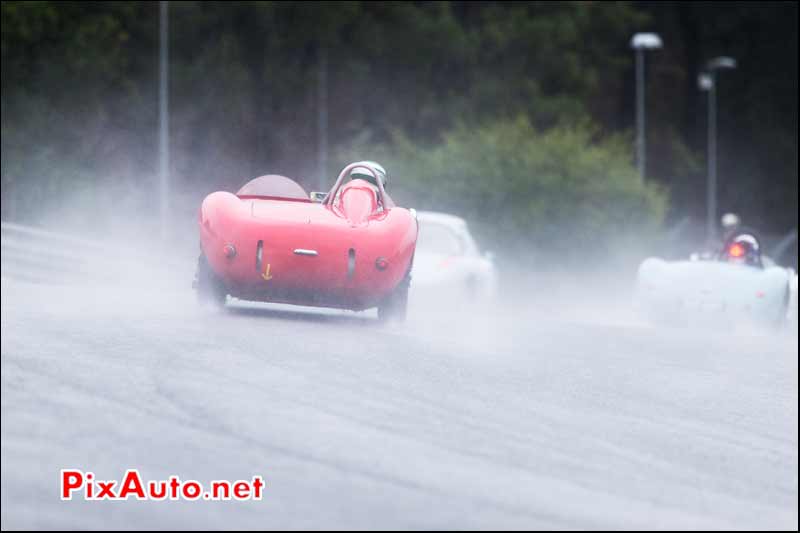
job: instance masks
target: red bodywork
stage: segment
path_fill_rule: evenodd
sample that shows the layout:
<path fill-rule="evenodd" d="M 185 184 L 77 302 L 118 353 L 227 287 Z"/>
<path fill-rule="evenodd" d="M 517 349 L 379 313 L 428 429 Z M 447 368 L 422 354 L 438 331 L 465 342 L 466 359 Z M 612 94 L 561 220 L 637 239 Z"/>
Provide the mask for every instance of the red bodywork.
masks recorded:
<path fill-rule="evenodd" d="M 345 168 L 323 203 L 313 202 L 298 184 L 282 176 L 265 176 L 251 181 L 235 195 L 228 192 L 215 192 L 205 197 L 200 210 L 200 238 L 202 250 L 211 268 L 224 284 L 229 294 L 241 299 L 360 310 L 380 305 L 410 273 L 418 233 L 416 217 L 412 211 L 395 206 L 381 186 L 377 189 L 362 179 L 342 184 L 351 166 Z"/>

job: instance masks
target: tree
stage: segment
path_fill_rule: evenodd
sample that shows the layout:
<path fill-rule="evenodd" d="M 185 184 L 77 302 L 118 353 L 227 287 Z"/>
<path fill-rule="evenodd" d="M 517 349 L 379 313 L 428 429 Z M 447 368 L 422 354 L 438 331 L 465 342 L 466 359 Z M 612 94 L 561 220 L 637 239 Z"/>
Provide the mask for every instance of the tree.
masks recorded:
<path fill-rule="evenodd" d="M 596 127 L 585 123 L 558 126 L 539 132 L 527 117 L 521 116 L 476 127 L 460 126 L 445 134 L 441 143 L 435 145 L 419 144 L 398 131 L 392 142 L 385 145 L 354 147 L 339 156 L 342 161 L 358 159 L 362 153 L 376 154 L 387 167 L 392 178 L 393 194 L 416 208 L 459 213 L 476 223 L 484 241 L 516 250 L 517 257 L 525 257 L 534 250 L 556 262 L 572 259 L 582 261 L 609 255 L 609 248 L 652 237 L 660 226 L 667 206 L 667 195 L 658 185 L 642 183 L 630 160 L 628 140 L 618 136 L 601 138 Z"/>

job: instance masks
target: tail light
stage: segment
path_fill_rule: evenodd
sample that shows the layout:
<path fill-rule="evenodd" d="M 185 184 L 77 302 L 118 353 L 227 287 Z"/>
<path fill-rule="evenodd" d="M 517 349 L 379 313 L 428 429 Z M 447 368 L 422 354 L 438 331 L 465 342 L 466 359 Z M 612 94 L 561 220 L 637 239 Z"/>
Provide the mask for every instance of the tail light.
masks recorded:
<path fill-rule="evenodd" d="M 389 265 L 389 261 L 386 258 L 382 257 L 378 257 L 375 262 L 375 265 L 378 270 L 382 271 L 387 269 Z"/>
<path fill-rule="evenodd" d="M 733 243 L 729 248 L 729 254 L 731 257 L 738 258 L 744 257 L 746 252 L 744 247 L 738 243 Z"/>
<path fill-rule="evenodd" d="M 450 266 L 456 258 L 453 256 L 449 256 L 441 261 L 439 264 L 440 269 L 441 268 L 446 268 Z"/>

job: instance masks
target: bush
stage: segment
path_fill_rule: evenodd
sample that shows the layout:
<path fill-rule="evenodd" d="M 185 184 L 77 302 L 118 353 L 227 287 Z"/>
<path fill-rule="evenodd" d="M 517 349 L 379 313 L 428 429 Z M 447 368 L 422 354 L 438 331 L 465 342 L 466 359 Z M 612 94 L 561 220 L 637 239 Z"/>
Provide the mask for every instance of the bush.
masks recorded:
<path fill-rule="evenodd" d="M 655 234 L 662 222 L 668 201 L 665 191 L 654 184 L 643 184 L 630 160 L 631 142 L 620 136 L 598 138 L 597 129 L 587 123 L 557 126 L 544 132 L 537 131 L 526 118 L 499 121 L 479 128 L 460 127 L 444 135 L 441 144 L 425 147 L 398 133 L 392 144 L 348 150 L 353 155 L 379 160 L 389 169 L 392 195 L 404 205 L 460 214 L 473 223 L 484 242 L 491 242 L 493 247 L 532 250 L 555 256 L 561 261 L 567 258 L 583 259 L 602 256 L 624 249 Z"/>

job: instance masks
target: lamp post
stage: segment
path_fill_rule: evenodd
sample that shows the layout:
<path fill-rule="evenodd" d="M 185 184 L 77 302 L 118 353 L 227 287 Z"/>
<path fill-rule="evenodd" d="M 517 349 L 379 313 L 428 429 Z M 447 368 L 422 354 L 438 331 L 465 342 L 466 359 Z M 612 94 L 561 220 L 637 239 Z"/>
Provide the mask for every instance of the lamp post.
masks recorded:
<path fill-rule="evenodd" d="M 637 126 L 636 143 L 636 158 L 638 170 L 642 180 L 645 179 L 646 162 L 645 143 L 645 51 L 650 50 L 654 50 L 662 48 L 662 42 L 660 36 L 654 33 L 635 33 L 631 39 L 630 46 L 635 52 L 636 78 L 636 122 Z"/>
<path fill-rule="evenodd" d="M 318 152 L 317 157 L 318 177 L 317 190 L 321 191 L 325 191 L 325 186 L 328 181 L 327 173 L 328 151 L 328 90 L 327 86 L 328 66 L 328 57 L 326 45 L 321 43 L 319 47 L 317 90 L 317 132 Z"/>
<path fill-rule="evenodd" d="M 717 81 L 717 71 L 735 69 L 737 65 L 735 58 L 720 56 L 709 61 L 706 66 L 706 71 L 697 76 L 699 89 L 708 93 L 708 101 L 707 184 L 706 237 L 709 244 L 713 243 L 717 236 L 718 185 L 717 174 L 717 93 L 716 89 Z"/>
<path fill-rule="evenodd" d="M 169 1 L 159 1 L 159 8 L 159 197 L 160 219 L 160 233 L 162 240 L 166 239 L 167 231 L 169 184 L 170 179 L 169 170 L 170 160 L 168 132 L 169 128 L 168 93 L 168 15 Z"/>

